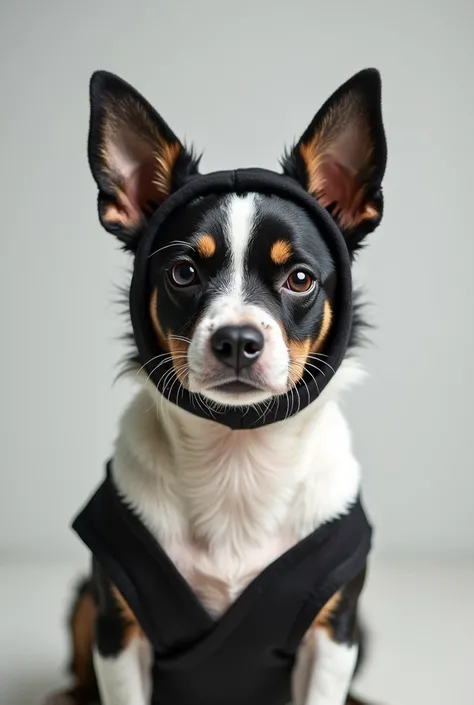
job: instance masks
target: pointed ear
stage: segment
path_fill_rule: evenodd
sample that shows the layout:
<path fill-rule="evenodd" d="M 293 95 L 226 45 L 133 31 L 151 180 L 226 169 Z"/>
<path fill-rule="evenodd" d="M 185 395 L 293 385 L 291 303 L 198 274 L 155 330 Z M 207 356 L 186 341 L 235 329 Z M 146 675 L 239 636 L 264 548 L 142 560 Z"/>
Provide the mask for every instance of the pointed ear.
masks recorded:
<path fill-rule="evenodd" d="M 151 213 L 192 174 L 197 173 L 199 160 L 183 146 L 162 118 L 140 94 L 124 81 L 110 73 L 101 71 L 93 74 L 90 84 L 90 99 L 91 109 L 88 148 L 89 162 L 93 176 L 99 188 L 99 215 L 101 223 L 108 231 L 113 233 L 130 249 L 134 249 L 138 233 Z"/>
<path fill-rule="evenodd" d="M 365 235 L 375 229 L 380 222 L 383 210 L 383 199 L 381 186 L 386 164 L 386 143 L 381 111 L 381 82 L 379 73 L 374 69 L 367 69 L 356 74 L 338 89 L 321 108 L 295 147 L 285 155 L 282 164 L 285 173 L 298 180 L 333 216 L 344 234 L 350 250 L 355 250 Z"/>

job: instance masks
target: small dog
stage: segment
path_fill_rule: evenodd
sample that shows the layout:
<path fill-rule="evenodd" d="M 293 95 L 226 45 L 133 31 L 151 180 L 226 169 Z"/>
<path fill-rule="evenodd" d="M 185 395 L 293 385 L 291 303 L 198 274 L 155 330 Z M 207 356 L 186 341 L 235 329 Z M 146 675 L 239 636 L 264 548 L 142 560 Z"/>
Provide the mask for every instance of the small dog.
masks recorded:
<path fill-rule="evenodd" d="M 218 622 L 256 577 L 312 532 L 348 512 L 360 490 L 360 468 L 352 452 L 349 430 L 337 404 L 338 394 L 363 376 L 355 357 L 363 321 L 355 311 L 346 358 L 317 399 L 296 414 L 293 409 L 283 421 L 248 430 L 235 430 L 183 409 L 163 396 L 139 366 L 143 362 L 134 355 L 128 367 L 143 377 L 143 387 L 122 417 L 111 469 L 118 492 L 169 557 L 211 619 Z M 300 205 L 278 196 L 251 192 L 242 194 L 210 194 L 192 200 L 164 224 L 166 245 L 150 259 L 150 296 L 143 306 L 161 348 L 168 352 L 157 359 L 155 368 L 170 362 L 169 381 L 191 394 L 197 404 L 211 410 L 258 407 L 263 417 L 274 399 L 290 399 L 305 371 L 310 375 L 328 366 L 325 353 L 337 312 L 338 268 L 319 229 Z M 99 191 L 99 219 L 133 256 L 151 214 L 198 171 L 199 161 L 140 94 L 119 78 L 100 71 L 92 76 L 89 160 Z M 356 74 L 329 98 L 294 147 L 282 159 L 283 173 L 303 187 L 329 212 L 343 234 L 352 260 L 366 235 L 381 223 L 383 203 L 381 184 L 386 164 L 386 146 L 381 111 L 381 90 L 379 73 L 371 68 Z M 51 701 L 85 705 L 99 698 L 104 705 L 150 705 L 152 649 L 136 614 L 96 561 L 91 577 L 81 585 L 71 616 L 73 689 Z M 292 674 L 292 702 L 296 705 L 340 705 L 359 702 L 348 694 L 358 659 L 359 643 L 357 608 L 366 568 L 328 599 L 299 644 Z"/>

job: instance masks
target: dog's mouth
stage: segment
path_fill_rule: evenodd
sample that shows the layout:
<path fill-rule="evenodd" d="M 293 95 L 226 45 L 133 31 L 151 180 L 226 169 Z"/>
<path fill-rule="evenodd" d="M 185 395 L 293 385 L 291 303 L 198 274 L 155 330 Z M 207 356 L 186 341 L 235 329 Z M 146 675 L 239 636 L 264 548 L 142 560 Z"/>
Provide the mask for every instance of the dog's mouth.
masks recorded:
<path fill-rule="evenodd" d="M 254 393 L 257 391 L 264 391 L 259 387 L 253 384 L 239 380 L 234 380 L 232 381 L 226 382 L 210 387 L 209 390 L 214 392 L 231 394 L 236 395 L 242 395 L 250 393 Z"/>
<path fill-rule="evenodd" d="M 247 379 L 243 380 L 236 377 L 232 379 L 222 380 L 217 379 L 201 382 L 199 392 L 202 395 L 219 404 L 243 406 L 259 403 L 273 396 L 273 392 L 267 389 L 262 385 Z"/>

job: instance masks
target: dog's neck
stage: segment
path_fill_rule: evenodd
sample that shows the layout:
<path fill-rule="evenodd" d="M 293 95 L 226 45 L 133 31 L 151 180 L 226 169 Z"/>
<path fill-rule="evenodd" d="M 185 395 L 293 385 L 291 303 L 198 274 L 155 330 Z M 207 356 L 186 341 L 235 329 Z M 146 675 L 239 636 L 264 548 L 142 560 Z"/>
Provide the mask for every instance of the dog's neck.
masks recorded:
<path fill-rule="evenodd" d="M 357 494 L 359 483 L 358 466 L 351 453 L 349 432 L 334 400 L 335 394 L 361 374 L 358 366 L 347 364 L 338 373 L 320 398 L 306 409 L 285 421 L 248 431 L 234 431 L 221 424 L 198 417 L 168 402 L 148 387 L 137 396 L 123 417 L 114 457 L 114 477 L 120 490 L 158 540 L 167 546 L 189 541 L 211 553 L 222 551 L 238 553 L 286 534 L 290 541 L 303 537 L 319 524 L 344 512 Z"/>

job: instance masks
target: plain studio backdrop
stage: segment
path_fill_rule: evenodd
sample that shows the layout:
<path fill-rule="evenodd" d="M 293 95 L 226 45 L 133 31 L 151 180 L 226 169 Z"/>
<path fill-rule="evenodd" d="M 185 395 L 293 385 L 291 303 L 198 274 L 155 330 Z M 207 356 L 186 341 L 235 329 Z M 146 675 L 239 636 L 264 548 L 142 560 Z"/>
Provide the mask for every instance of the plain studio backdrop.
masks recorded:
<path fill-rule="evenodd" d="M 474 153 L 474 6 L 471 0 L 430 3 L 414 0 L 393 2 L 251 1 L 42 1 L 2 1 L 0 14 L 1 136 L 1 457 L 0 544 L 2 564 L 47 565 L 54 561 L 85 563 L 86 552 L 68 529 L 70 518 L 100 479 L 116 433 L 117 419 L 133 388 L 126 382 L 114 383 L 125 349 L 119 338 L 127 329 L 117 304 L 117 287 L 127 282 L 131 263 L 97 221 L 95 187 L 87 165 L 88 83 L 92 71 L 105 68 L 125 78 L 147 97 L 179 135 L 204 150 L 203 170 L 245 166 L 276 167 L 285 145 L 300 135 L 327 96 L 355 72 L 370 65 L 380 69 L 383 81 L 383 107 L 389 155 L 385 184 L 386 209 L 381 227 L 371 235 L 356 267 L 356 281 L 365 287 L 369 318 L 378 327 L 369 334 L 373 345 L 360 353 L 370 379 L 344 398 L 364 476 L 364 494 L 376 531 L 376 557 L 384 561 L 408 559 L 413 570 L 427 560 L 444 566 L 423 584 L 431 588 L 474 557 L 473 373 L 474 347 L 473 307 L 474 293 L 473 173 Z M 403 609 L 398 626 L 408 643 L 418 631 L 416 602 L 410 625 L 403 626 Z M 13 600 L 9 618 L 20 623 L 25 604 L 19 599 Z M 403 599 L 417 598 L 421 607 L 427 598 L 416 583 Z M 63 605 L 50 612 L 50 629 L 58 631 Z M 395 610 L 392 579 L 390 598 L 376 592 L 390 614 Z M 445 598 L 456 605 L 461 597 L 449 587 Z M 413 652 L 413 671 L 425 656 Z M 448 638 L 445 625 L 437 632 L 440 642 Z M 463 650 L 455 633 L 451 649 Z M 57 594 L 67 593 L 67 584 L 56 586 Z M 460 689 L 452 705 L 464 703 Z M 466 584 L 461 570 L 456 590 Z M 404 674 L 385 674 L 397 682 Z"/>

